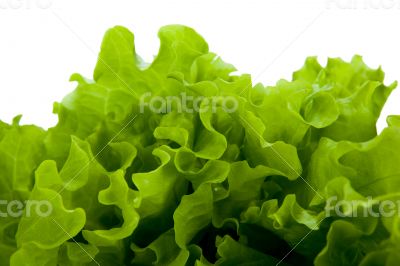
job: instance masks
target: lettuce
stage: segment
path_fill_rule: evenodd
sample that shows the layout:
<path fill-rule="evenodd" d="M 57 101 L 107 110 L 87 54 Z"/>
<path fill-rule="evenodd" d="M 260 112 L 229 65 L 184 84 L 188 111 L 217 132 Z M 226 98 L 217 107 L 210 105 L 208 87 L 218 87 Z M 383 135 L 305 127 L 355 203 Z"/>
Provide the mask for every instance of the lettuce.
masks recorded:
<path fill-rule="evenodd" d="M 119 25 L 106 32 L 92 80 L 73 73 L 70 80 L 77 83 L 76 89 L 54 106 L 54 113 L 58 115 L 58 125 L 47 130 L 19 124 L 20 117 L 16 117 L 11 125 L 0 122 L 0 200 L 5 201 L 31 202 L 38 201 L 49 203 L 52 211 L 43 216 L 43 210 L 29 211 L 27 204 L 19 216 L 7 216 L 8 206 L 1 204 L 0 233 L 0 265 L 203 265 L 397 265 L 400 251 L 399 216 L 398 209 L 390 216 L 354 216 L 376 207 L 379 201 L 400 201 L 400 116 L 389 116 L 387 128 L 377 134 L 376 123 L 385 102 L 397 84 L 384 85 L 384 71 L 367 67 L 360 56 L 354 56 L 350 63 L 337 58 L 330 58 L 324 68 L 315 57 L 309 57 L 302 68 L 294 73 L 291 81 L 281 80 L 271 87 L 253 83 L 249 74 L 235 75 L 236 68 L 210 51 L 205 40 L 191 28 L 177 25 L 160 28 L 160 51 L 151 64 L 146 64 L 135 51 L 134 34 Z M 332 198 L 337 202 L 357 202 L 352 205 L 342 205 L 339 211 L 326 212 L 333 203 Z"/>

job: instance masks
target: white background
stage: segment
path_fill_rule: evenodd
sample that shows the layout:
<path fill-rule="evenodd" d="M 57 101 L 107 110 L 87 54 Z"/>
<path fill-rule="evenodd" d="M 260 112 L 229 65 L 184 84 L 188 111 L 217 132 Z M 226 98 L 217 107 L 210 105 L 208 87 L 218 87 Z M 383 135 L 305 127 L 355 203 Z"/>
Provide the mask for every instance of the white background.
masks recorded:
<path fill-rule="evenodd" d="M 400 78 L 400 0 L 271 0 L 205 0 L 161 1 L 83 0 L 0 0 L 0 119 L 9 123 L 17 114 L 23 114 L 22 124 L 34 123 L 46 128 L 56 124 L 57 118 L 52 113 L 53 101 L 59 101 L 74 88 L 75 84 L 68 82 L 69 76 L 76 71 L 91 79 L 102 37 L 106 29 L 115 25 L 124 25 L 134 32 L 137 51 L 146 61 L 151 61 L 158 49 L 157 31 L 161 26 L 169 24 L 184 24 L 195 28 L 208 42 L 212 51 L 220 55 L 224 60 L 233 64 L 243 73 L 251 73 L 256 82 L 272 85 L 280 78 L 290 79 L 293 71 L 301 67 L 306 56 L 317 55 L 323 65 L 328 57 L 340 57 L 349 61 L 354 54 L 361 54 L 369 66 L 374 67 L 381 65 L 386 73 L 386 84 Z M 379 130 L 385 126 L 385 117 L 389 114 L 400 114 L 400 89 L 391 96 L 378 124 Z"/>

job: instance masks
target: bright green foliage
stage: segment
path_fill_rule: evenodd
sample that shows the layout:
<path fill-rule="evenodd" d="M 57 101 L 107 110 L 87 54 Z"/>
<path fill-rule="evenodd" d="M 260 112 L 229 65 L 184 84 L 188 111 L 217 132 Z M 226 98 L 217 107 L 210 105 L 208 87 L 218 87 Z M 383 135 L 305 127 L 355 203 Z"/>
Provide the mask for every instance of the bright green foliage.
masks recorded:
<path fill-rule="evenodd" d="M 303 68 L 293 73 L 293 81 L 281 80 L 274 86 L 253 85 L 249 75 L 234 75 L 235 68 L 208 50 L 208 45 L 200 35 L 188 27 L 173 25 L 160 28 L 160 51 L 149 66 L 136 54 L 133 33 L 122 27 L 113 28 L 106 32 L 92 81 L 74 73 L 70 80 L 77 83 L 77 88 L 53 107 L 60 121 L 47 131 L 34 126 L 20 126 L 18 116 L 11 126 L 0 121 L 0 200 L 48 200 L 52 206 L 52 213 L 44 218 L 36 214 L 0 218 L 0 265 L 60 265 L 64 266 L 87 265 L 277 265 L 397 265 L 400 258 L 400 224 L 397 212 L 390 217 L 351 217 L 353 211 L 361 212 L 372 205 L 368 200 L 400 200 L 400 116 L 388 117 L 388 127 L 377 136 L 376 123 L 385 102 L 397 83 L 385 87 L 383 71 L 368 68 L 357 55 L 349 63 L 337 58 L 329 59 L 325 68 L 313 57 L 308 58 Z M 189 111 L 176 102 L 167 109 L 161 104 L 156 112 L 151 98 L 183 97 L 183 93 L 195 99 L 200 97 L 199 110 Z M 357 200 L 358 205 L 342 210 L 345 216 L 325 212 L 332 197 L 344 201 Z M 228 110 L 226 104 L 228 97 L 234 108 Z"/>

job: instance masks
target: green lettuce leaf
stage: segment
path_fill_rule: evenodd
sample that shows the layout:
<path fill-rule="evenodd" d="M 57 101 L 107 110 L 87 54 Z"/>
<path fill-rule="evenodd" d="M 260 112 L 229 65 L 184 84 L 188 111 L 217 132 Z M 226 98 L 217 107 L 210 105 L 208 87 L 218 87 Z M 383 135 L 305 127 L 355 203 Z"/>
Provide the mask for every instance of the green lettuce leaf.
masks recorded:
<path fill-rule="evenodd" d="M 47 130 L 31 125 L 19 125 L 20 117 L 16 117 L 11 125 L 0 121 L 0 265 L 60 265 L 64 266 L 97 265 L 313 265 L 398 265 L 400 251 L 399 208 L 391 210 L 387 202 L 400 203 L 400 115 L 387 117 L 388 127 L 378 134 L 376 124 L 386 100 L 397 84 L 385 85 L 383 70 L 369 68 L 357 54 L 349 63 L 339 58 L 329 58 L 326 66 L 321 66 L 316 57 L 309 57 L 302 68 L 294 72 L 291 80 L 280 80 L 274 85 L 253 84 L 250 74 L 236 74 L 236 68 L 211 51 L 205 39 L 191 28 L 180 25 L 168 25 L 159 30 L 160 49 L 152 62 L 144 62 L 136 52 L 134 34 L 122 26 L 109 29 L 104 36 L 92 79 L 74 73 L 70 80 L 76 84 L 76 89 L 55 105 L 53 111 L 58 117 L 57 125 Z M 390 210 L 391 215 L 381 215 Z"/>

